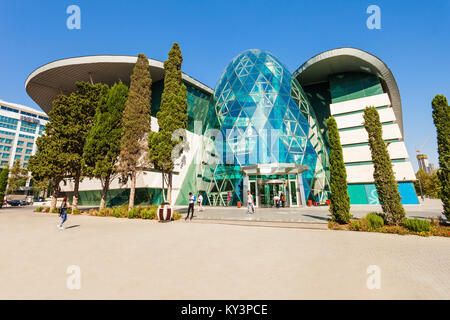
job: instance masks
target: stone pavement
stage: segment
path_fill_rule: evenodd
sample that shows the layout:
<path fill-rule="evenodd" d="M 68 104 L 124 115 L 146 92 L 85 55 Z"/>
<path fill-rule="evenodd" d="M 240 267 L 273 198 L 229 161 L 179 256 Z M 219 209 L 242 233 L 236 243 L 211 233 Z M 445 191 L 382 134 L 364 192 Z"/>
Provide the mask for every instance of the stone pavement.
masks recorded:
<path fill-rule="evenodd" d="M 0 299 L 450 299 L 450 238 L 403 236 L 389 234 L 286 228 L 253 227 L 179 221 L 168 223 L 159 223 L 155 221 L 69 215 L 65 230 L 56 230 L 57 214 L 31 213 L 32 208 L 0 208 Z M 366 284 L 369 278 L 368 267 L 376 265 L 380 273 L 380 289 L 369 289 Z M 66 285 L 73 275 L 67 273 L 69 266 L 78 266 L 80 271 L 80 288 L 71 290 Z"/>
<path fill-rule="evenodd" d="M 257 221 L 274 222 L 320 223 L 327 223 L 331 217 L 328 206 L 288 208 L 256 208 L 256 214 L 247 214 L 247 208 L 227 207 L 204 207 L 204 211 L 199 211 L 197 205 L 195 208 L 194 219 L 209 220 Z M 442 214 L 442 204 L 440 200 L 429 199 L 425 199 L 425 201 L 419 205 L 404 205 L 408 217 L 426 218 L 440 216 L 444 218 Z M 350 211 L 355 218 L 359 218 L 363 217 L 370 212 L 382 212 L 381 205 L 352 205 Z M 182 213 L 187 213 L 187 207 L 176 207 Z"/>

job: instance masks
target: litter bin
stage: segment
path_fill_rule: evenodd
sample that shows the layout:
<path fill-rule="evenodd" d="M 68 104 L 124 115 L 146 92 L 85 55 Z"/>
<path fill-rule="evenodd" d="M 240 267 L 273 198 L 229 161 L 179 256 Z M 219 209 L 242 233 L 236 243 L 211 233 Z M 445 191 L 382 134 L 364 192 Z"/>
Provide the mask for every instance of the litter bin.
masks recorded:
<path fill-rule="evenodd" d="M 241 208 L 242 205 L 240 201 L 237 202 L 237 207 L 240 208 Z"/>
<path fill-rule="evenodd" d="M 308 200 L 307 202 L 307 206 L 312 206 L 312 200 Z"/>
<path fill-rule="evenodd" d="M 173 209 L 170 205 L 169 203 L 165 202 L 158 207 L 157 212 L 157 217 L 160 222 L 164 222 L 171 221 L 173 214 Z"/>

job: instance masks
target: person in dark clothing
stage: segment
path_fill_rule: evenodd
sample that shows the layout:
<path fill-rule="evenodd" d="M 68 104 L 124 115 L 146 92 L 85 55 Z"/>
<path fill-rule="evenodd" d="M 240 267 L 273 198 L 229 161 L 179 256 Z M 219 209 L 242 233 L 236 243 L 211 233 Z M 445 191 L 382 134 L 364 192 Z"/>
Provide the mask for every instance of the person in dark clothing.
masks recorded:
<path fill-rule="evenodd" d="M 194 212 L 195 197 L 193 195 L 191 191 L 189 194 L 189 203 L 188 212 L 186 217 L 185 219 L 186 221 L 189 217 L 190 212 L 192 211 L 192 213 L 190 219 L 191 220 L 192 220 Z"/>
<path fill-rule="evenodd" d="M 62 201 L 59 211 L 60 219 L 60 223 L 61 224 L 57 225 L 58 229 L 62 230 L 64 229 L 63 224 L 67 219 L 67 201 L 68 199 L 66 195 L 63 199 L 63 203 Z"/>

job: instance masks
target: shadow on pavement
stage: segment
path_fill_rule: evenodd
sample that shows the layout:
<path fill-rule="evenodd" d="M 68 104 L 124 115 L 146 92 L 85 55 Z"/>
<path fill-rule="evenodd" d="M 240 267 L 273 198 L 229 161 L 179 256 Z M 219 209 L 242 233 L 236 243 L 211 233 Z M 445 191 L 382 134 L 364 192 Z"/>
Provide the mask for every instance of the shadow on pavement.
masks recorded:
<path fill-rule="evenodd" d="M 80 227 L 80 225 L 70 225 L 72 226 L 65 227 L 65 229 L 76 228 L 76 227 Z"/>

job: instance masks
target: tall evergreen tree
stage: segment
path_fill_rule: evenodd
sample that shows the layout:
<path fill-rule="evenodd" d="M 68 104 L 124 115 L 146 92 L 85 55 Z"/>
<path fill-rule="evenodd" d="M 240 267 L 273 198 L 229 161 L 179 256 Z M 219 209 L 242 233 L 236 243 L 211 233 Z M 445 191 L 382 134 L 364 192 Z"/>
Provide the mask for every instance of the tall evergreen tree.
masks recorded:
<path fill-rule="evenodd" d="M 374 179 L 377 192 L 383 211 L 386 215 L 387 221 L 388 223 L 397 225 L 401 223 L 406 214 L 402 204 L 397 182 L 396 181 L 392 167 L 392 163 L 388 153 L 386 144 L 382 137 L 382 124 L 381 124 L 378 112 L 375 107 L 366 107 L 364 111 L 364 125 L 368 134 L 372 160 L 374 164 Z"/>
<path fill-rule="evenodd" d="M 36 142 L 37 146 L 37 153 L 29 159 L 28 169 L 32 174 L 33 180 L 39 183 L 44 181 L 51 182 L 53 189 L 51 207 L 52 209 L 56 208 L 57 196 L 60 189 L 60 182 L 68 175 L 69 169 L 69 161 L 68 154 L 64 152 L 64 141 L 65 137 L 60 135 L 60 129 L 57 129 L 58 126 L 62 125 L 61 118 L 50 112 L 49 116 L 50 120 L 46 126 L 44 134 L 37 138 Z M 65 104 L 68 97 L 61 94 L 53 103 L 53 107 L 56 107 L 60 103 Z"/>
<path fill-rule="evenodd" d="M 8 180 L 8 184 L 7 193 L 9 194 L 13 194 L 20 190 L 20 188 L 25 186 L 28 178 L 28 171 L 24 168 L 22 166 L 19 159 L 16 159 L 10 171 L 10 174 Z"/>
<path fill-rule="evenodd" d="M 123 130 L 121 140 L 120 165 L 120 170 L 124 178 L 131 177 L 131 183 L 129 203 L 129 208 L 134 207 L 134 201 L 137 171 L 140 165 L 139 161 L 147 149 L 146 139 L 150 130 L 150 118 L 151 79 L 148 60 L 144 54 L 139 54 L 131 78 L 128 96 L 123 114 L 122 123 Z"/>
<path fill-rule="evenodd" d="M 351 217 L 350 210 L 350 201 L 347 188 L 347 179 L 346 170 L 344 162 L 342 148 L 336 121 L 335 121 L 334 117 L 329 117 L 326 121 L 327 127 L 327 131 L 330 149 L 330 184 L 331 194 L 330 201 L 331 199 L 330 211 L 333 221 L 340 223 L 348 223 Z"/>
<path fill-rule="evenodd" d="M 450 110 L 447 99 L 444 95 L 436 95 L 432 102 L 432 106 L 433 110 L 432 114 L 437 133 L 437 139 L 439 158 L 439 165 L 438 176 L 441 183 L 440 197 L 443 204 L 443 213 L 450 221 Z"/>
<path fill-rule="evenodd" d="M 9 172 L 9 168 L 7 167 L 6 167 L 2 169 L 0 173 L 0 209 L 3 205 L 4 199 L 8 181 Z"/>
<path fill-rule="evenodd" d="M 183 59 L 179 45 L 175 42 L 169 52 L 168 59 L 164 63 L 165 74 L 164 83 L 164 89 L 162 94 L 160 111 L 157 114 L 159 129 L 158 133 L 150 132 L 148 141 L 150 160 L 154 167 L 162 173 L 163 193 L 165 197 L 164 188 L 164 182 L 167 186 L 167 202 L 172 203 L 171 193 L 172 189 L 172 174 L 174 167 L 174 161 L 181 156 L 183 148 L 179 149 L 175 148 L 178 143 L 183 142 L 184 149 L 188 148 L 185 129 L 187 128 L 187 91 L 182 79 L 182 74 L 181 67 Z"/>
<path fill-rule="evenodd" d="M 100 203 L 100 209 L 104 208 L 106 203 L 106 198 L 110 183 L 117 171 L 117 164 L 120 151 L 120 142 L 122 134 L 122 117 L 128 94 L 128 87 L 121 82 L 113 85 L 109 91 L 106 99 L 98 105 L 94 119 L 94 123 L 88 134 L 84 148 L 83 159 L 83 165 L 85 168 L 87 177 L 100 179 L 102 187 L 102 195 Z"/>
<path fill-rule="evenodd" d="M 72 207 L 76 208 L 78 204 L 79 192 L 79 184 L 84 172 L 82 165 L 82 157 L 87 135 L 92 125 L 96 109 L 99 103 L 106 97 L 108 90 L 108 86 L 104 84 L 92 84 L 85 82 L 76 82 L 77 90 L 73 92 L 65 98 L 62 97 L 55 102 L 52 109 L 49 114 L 50 121 L 46 128 L 51 127 L 55 132 L 55 139 L 61 144 L 63 155 L 65 158 L 66 168 L 69 177 L 73 178 L 74 182 L 74 189 L 72 203 Z"/>

